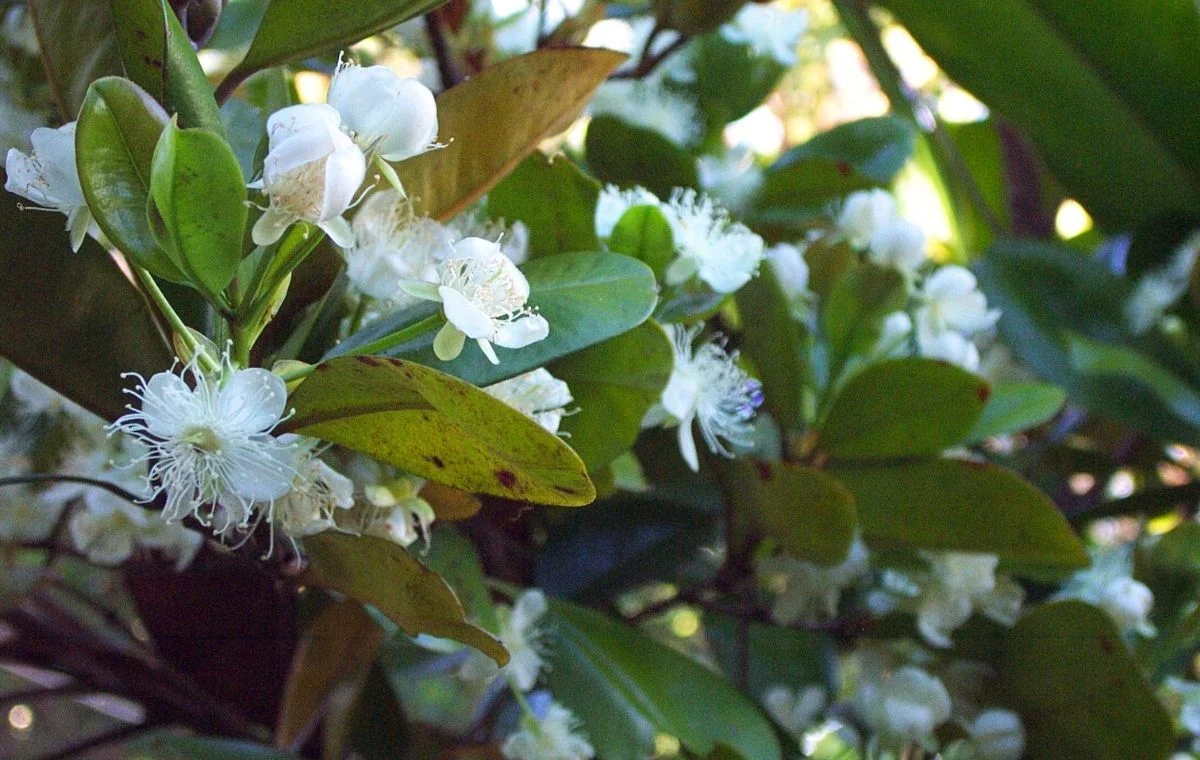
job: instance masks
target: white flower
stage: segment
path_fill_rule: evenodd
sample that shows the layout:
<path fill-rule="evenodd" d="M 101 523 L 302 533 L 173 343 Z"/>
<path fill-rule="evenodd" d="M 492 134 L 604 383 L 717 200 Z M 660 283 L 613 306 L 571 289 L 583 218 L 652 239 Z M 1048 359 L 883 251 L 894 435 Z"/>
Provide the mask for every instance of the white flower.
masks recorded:
<path fill-rule="evenodd" d="M 762 702 L 773 719 L 789 733 L 798 738 L 802 736 L 816 721 L 824 711 L 827 705 L 827 697 L 824 689 L 819 686 L 809 686 L 794 691 L 782 685 L 777 685 L 768 690 L 762 697 Z"/>
<path fill-rule="evenodd" d="M 497 633 L 501 642 L 510 654 L 510 662 L 502 669 L 498 669 L 492 659 L 474 650 L 460 670 L 460 676 L 468 680 L 487 680 L 502 671 L 520 691 L 528 691 L 533 688 L 545 664 L 544 656 L 545 648 L 538 622 L 547 612 L 548 604 L 544 593 L 538 589 L 531 589 L 518 596 L 511 608 L 505 605 L 498 605 L 496 609 L 499 626 Z"/>
<path fill-rule="evenodd" d="M 916 666 L 905 666 L 893 671 L 866 674 L 855 695 L 855 705 L 864 722 L 878 733 L 882 741 L 889 746 L 898 746 L 911 742 L 922 742 L 928 739 L 936 728 L 947 720 L 951 713 L 951 698 L 940 680 Z"/>
<path fill-rule="evenodd" d="M 36 57 L 40 55 L 40 45 L 32 17 L 25 5 L 21 4 L 10 7 L 4 15 L 3 22 L 3 35 L 8 44 L 19 49 L 28 56 Z"/>
<path fill-rule="evenodd" d="M 632 126 L 656 132 L 678 147 L 685 148 L 694 143 L 700 133 L 702 122 L 696 103 L 690 98 L 654 82 L 629 79 L 608 80 L 598 88 L 590 106 L 592 114 L 596 116 L 611 115 Z"/>
<path fill-rule="evenodd" d="M 868 253 L 870 260 L 879 265 L 890 266 L 905 272 L 914 272 L 926 259 L 926 236 L 924 231 L 919 225 L 901 218 L 895 218 L 877 229 L 870 239 Z"/>
<path fill-rule="evenodd" d="M 269 434 L 283 417 L 287 394 L 283 381 L 265 369 L 228 370 L 224 379 L 204 375 L 194 360 L 183 369 L 193 386 L 172 372 L 159 372 L 146 381 L 138 375 L 139 386 L 127 391 L 142 403 L 112 424 L 111 429 L 122 431 L 147 447 L 150 468 L 145 481 L 153 496 L 165 495 L 164 519 L 174 522 L 192 513 L 204 524 L 210 524 L 219 504 L 224 514 L 223 532 L 236 523 L 240 528 L 249 525 L 253 502 L 272 502 L 290 491 L 296 475 L 295 448 Z"/>
<path fill-rule="evenodd" d="M 485 392 L 530 417 L 551 433 L 557 433 L 567 405 L 573 400 L 567 383 L 555 377 L 544 368 L 540 368 L 484 388 Z"/>
<path fill-rule="evenodd" d="M 764 254 L 764 241 L 741 223 L 731 221 L 725 211 L 713 203 L 711 199 L 692 190 L 676 190 L 666 210 L 668 220 L 671 224 L 678 258 L 668 267 L 665 277 L 666 284 L 677 285 L 696 275 L 718 293 L 732 293 L 746 283 L 756 272 Z"/>
<path fill-rule="evenodd" d="M 1191 274 L 1200 253 L 1200 230 L 1191 234 L 1178 248 L 1167 263 L 1159 268 L 1146 273 L 1140 278 L 1125 305 L 1125 315 L 1131 330 L 1136 334 L 1144 333 L 1154 326 L 1163 315 L 1187 290 Z"/>
<path fill-rule="evenodd" d="M 691 425 L 696 422 L 707 445 L 714 454 L 733 457 L 729 445 L 749 445 L 753 431 L 750 421 L 762 401 L 761 385 L 736 365 L 737 353 L 727 354 L 717 337 L 707 340 L 694 350 L 692 344 L 700 330 L 700 325 L 689 328 L 673 325 L 663 325 L 674 344 L 674 367 L 656 409 L 652 409 L 643 423 L 644 428 L 665 422 L 677 423 L 681 455 L 693 471 L 699 471 L 699 460 Z"/>
<path fill-rule="evenodd" d="M 1076 599 L 1098 606 L 1110 615 L 1122 633 L 1136 632 L 1143 635 L 1153 635 L 1154 629 L 1148 619 L 1154 600 L 1153 593 L 1147 586 L 1132 578 L 1132 559 L 1123 548 L 1093 553 L 1091 567 L 1075 574 L 1053 598 L 1060 599 Z"/>
<path fill-rule="evenodd" d="M 298 458 L 295 475 L 291 490 L 274 502 L 273 518 L 290 537 L 302 537 L 312 535 L 335 527 L 334 510 L 339 509 L 348 509 L 354 506 L 353 490 L 354 486 L 351 480 L 335 470 L 319 458 L 317 449 L 319 441 L 312 439 L 301 439 L 297 436 L 280 436 L 280 443 L 296 443 Z"/>
<path fill-rule="evenodd" d="M 890 193 L 880 188 L 852 193 L 846 197 L 842 204 L 837 221 L 837 228 L 841 234 L 854 249 L 862 250 L 868 247 L 873 236 L 881 229 L 891 224 L 897 215 L 896 201 Z"/>
<path fill-rule="evenodd" d="M 918 334 L 918 343 L 920 355 L 925 358 L 941 360 L 972 372 L 978 371 L 980 364 L 980 356 L 977 345 L 957 332 L 947 331 L 930 336 L 926 334 Z"/>
<path fill-rule="evenodd" d="M 410 204 L 396 191 L 390 189 L 373 193 L 363 204 L 352 222 L 354 244 L 344 252 L 347 263 L 346 274 L 352 285 L 363 294 L 386 301 L 398 309 L 415 301 L 400 289 L 401 280 L 417 280 L 433 261 L 444 258 L 453 251 L 445 231 L 435 220 L 415 215 Z"/>
<path fill-rule="evenodd" d="M 933 646 L 947 648 L 952 645 L 951 636 L 956 629 L 968 621 L 973 611 L 978 610 L 990 618 L 1005 625 L 1012 625 L 1015 621 L 1024 599 L 1023 589 L 1008 578 L 994 575 L 999 560 L 995 555 L 954 552 L 924 552 L 923 556 L 931 567 L 929 582 L 924 585 L 918 602 L 917 625 L 925 640 Z"/>
<path fill-rule="evenodd" d="M 499 241 L 501 251 L 519 267 L 527 261 L 529 254 L 529 229 L 524 223 L 518 220 L 509 225 L 503 220 L 486 219 L 477 209 L 460 215 L 446 224 L 444 230 L 451 243 L 456 243 L 466 238 L 474 237 Z"/>
<path fill-rule="evenodd" d="M 436 516 L 430 504 L 418 495 L 425 482 L 423 479 L 410 475 L 400 476 L 384 483 L 376 465 L 369 482 L 364 484 L 363 491 L 369 503 L 375 508 L 368 518 L 364 533 L 388 539 L 406 548 L 422 537 L 428 550 L 431 538 L 431 526 Z"/>
<path fill-rule="evenodd" d="M 1115 578 L 1105 584 L 1100 594 L 1099 605 L 1112 616 L 1121 630 L 1135 630 L 1148 625 L 1148 616 L 1154 601 L 1153 592 L 1144 584 L 1130 577 Z"/>
<path fill-rule="evenodd" d="M 0 543 L 15 543 L 40 542 L 48 538 L 59 518 L 64 507 L 62 502 L 44 500 L 29 487 L 22 485 L 12 485 L 0 488 Z M 29 474 L 30 462 L 21 450 L 20 442 L 15 437 L 0 438 L 0 477 L 13 477 Z"/>
<path fill-rule="evenodd" d="M 327 101 L 341 116 L 342 126 L 348 130 L 363 151 L 376 153 L 385 160 L 395 162 L 418 155 L 436 146 L 438 126 L 437 106 L 432 91 L 417 79 L 399 77 L 389 68 L 378 65 L 364 68 L 348 62 L 339 65 L 331 81 Z"/>
<path fill-rule="evenodd" d="M 287 107 L 276 112 L 268 119 L 269 152 L 265 160 L 262 179 L 250 186 L 262 188 L 270 200 L 270 206 L 254 225 L 253 238 L 256 245 L 269 245 L 277 241 L 292 223 L 301 220 L 317 225 L 339 246 L 348 247 L 354 243 L 350 224 L 341 216 L 350 206 L 366 175 L 366 161 L 363 152 L 340 128 L 340 117 L 337 109 L 325 104 L 305 104 Z"/>
<path fill-rule="evenodd" d="M 498 244 L 479 238 L 467 238 L 455 244 L 453 255 L 435 267 L 428 268 L 423 282 L 409 281 L 402 283 L 402 288 L 412 296 L 442 303 L 447 322 L 435 337 L 434 350 L 439 359 L 446 361 L 456 358 L 461 352 L 466 338 L 474 339 L 492 364 L 500 363 L 491 344 L 509 348 L 520 348 L 546 338 L 549 333 L 547 321 L 528 307 L 529 285 L 523 274 L 500 250 Z"/>
<path fill-rule="evenodd" d="M 610 237 L 614 228 L 626 212 L 633 207 L 646 205 L 660 207 L 660 202 L 657 196 L 643 187 L 636 187 L 624 190 L 610 183 L 602 189 L 598 198 L 595 214 L 597 236 L 606 239 Z"/>
<path fill-rule="evenodd" d="M 595 756 L 595 751 L 584 735 L 579 733 L 579 722 L 570 710 L 557 703 L 551 703 L 540 720 L 528 715 L 524 716 L 520 730 L 508 737 L 501 748 L 501 754 L 508 760 L 588 760 Z"/>
<path fill-rule="evenodd" d="M 946 265 L 927 276 L 916 297 L 922 302 L 916 313 L 918 336 L 921 342 L 932 342 L 938 335 L 949 330 L 968 336 L 993 326 L 1001 314 L 996 309 L 988 310 L 985 296 L 978 288 L 975 276 L 966 268 L 956 265 Z"/>
<path fill-rule="evenodd" d="M 744 212 L 763 182 L 763 173 L 756 163 L 754 155 L 747 146 L 737 146 L 726 151 L 720 156 L 705 155 L 700 157 L 697 165 L 700 184 L 705 191 L 718 197 L 725 206 L 734 212 Z"/>
<path fill-rule="evenodd" d="M 1019 760 L 1024 755 L 1025 743 L 1025 733 L 1020 717 L 1012 711 L 1003 709 L 989 709 L 978 714 L 967 728 L 980 760 Z"/>
<path fill-rule="evenodd" d="M 30 138 L 33 148 L 32 155 L 27 155 L 14 148 L 7 152 L 5 169 L 7 176 L 5 190 L 23 197 L 42 207 L 66 214 L 72 250 L 79 250 L 92 222 L 92 217 L 83 194 L 76 164 L 75 141 L 76 122 L 71 122 L 56 129 L 44 128 L 35 129 Z"/>
<path fill-rule="evenodd" d="M 9 387 L 13 396 L 18 402 L 21 413 L 30 416 L 65 414 L 81 424 L 87 425 L 100 420 L 95 415 L 76 404 L 22 370 L 14 369 L 9 380 Z"/>
<path fill-rule="evenodd" d="M 799 621 L 816 622 L 836 617 L 841 592 L 868 573 L 868 551 L 861 539 L 855 539 L 845 560 L 836 565 L 821 565 L 784 555 L 778 555 L 760 560 L 756 568 L 766 585 L 777 593 L 771 612 L 772 619 L 785 626 Z"/>
<path fill-rule="evenodd" d="M 808 300 L 811 296 L 809 289 L 809 268 L 801 248 L 787 243 L 780 243 L 766 250 L 765 255 L 786 298 L 794 303 Z"/>
<path fill-rule="evenodd" d="M 760 3 L 750 3 L 743 6 L 731 22 L 720 27 L 720 35 L 730 42 L 748 45 L 755 56 L 768 56 L 782 66 L 789 67 L 797 63 L 796 47 L 807 26 L 807 12 L 803 10 L 789 11 L 774 4 Z"/>
<path fill-rule="evenodd" d="M 145 509 L 131 504 L 112 493 L 98 489 L 90 489 L 84 501 L 86 507 L 77 511 L 71 517 L 69 529 L 75 547 L 93 563 L 108 566 L 116 566 L 126 561 L 136 549 L 138 536 L 149 524 L 151 516 Z"/>

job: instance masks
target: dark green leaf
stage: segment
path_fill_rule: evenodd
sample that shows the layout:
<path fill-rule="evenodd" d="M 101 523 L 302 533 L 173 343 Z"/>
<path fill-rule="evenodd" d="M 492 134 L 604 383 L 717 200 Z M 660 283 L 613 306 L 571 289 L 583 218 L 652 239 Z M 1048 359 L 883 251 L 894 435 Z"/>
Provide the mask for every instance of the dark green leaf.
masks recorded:
<path fill-rule="evenodd" d="M 66 122 L 75 119 L 91 82 L 99 78 L 122 73 L 122 65 L 114 33 L 109 0 L 29 0 L 28 6 L 35 25 L 49 84 L 61 114 Z"/>
<path fill-rule="evenodd" d="M 516 350 L 497 348 L 501 364 L 493 365 L 473 346 L 468 346 L 457 359 L 449 362 L 438 360 L 432 350 L 433 334 L 427 334 L 389 350 L 387 355 L 407 358 L 433 367 L 481 386 L 490 384 L 545 365 L 549 362 L 626 332 L 644 322 L 653 310 L 656 300 L 656 283 L 652 272 L 642 263 L 624 255 L 600 253 L 578 253 L 542 257 L 522 267 L 531 288 L 529 302 L 550 324 L 549 338 Z M 428 316 L 428 310 L 416 309 L 383 319 L 344 341 L 330 352 L 331 357 L 340 355 L 376 339 L 396 332 Z"/>
<path fill-rule="evenodd" d="M 624 254 L 643 261 L 653 270 L 657 278 L 661 279 L 675 254 L 674 234 L 670 224 L 660 208 L 649 205 L 639 205 L 629 209 L 620 217 L 609 236 L 608 247 L 613 252 Z"/>
<path fill-rule="evenodd" d="M 136 264 L 158 276 L 178 282 L 183 281 L 183 276 L 158 244 L 149 226 L 146 212 L 149 195 L 152 156 L 168 116 L 152 97 L 130 81 L 117 77 L 107 77 L 92 83 L 80 111 L 76 133 L 76 148 L 80 181 L 85 198 L 98 226 L 111 241 Z"/>
<path fill-rule="evenodd" d="M 817 446 L 832 457 L 840 459 L 878 459 L 934 455 L 963 441 L 980 417 L 991 393 L 990 385 L 979 376 L 944 362 L 918 358 L 902 358 L 873 364 L 855 375 L 839 391 L 821 429 Z"/>
<path fill-rule="evenodd" d="M 304 548 L 310 564 L 302 578 L 306 584 L 337 591 L 362 603 L 372 605 L 412 637 L 422 633 L 455 640 L 478 649 L 502 665 L 507 663 L 510 654 L 494 637 L 465 621 L 462 605 L 441 577 L 429 569 L 396 543 L 371 536 L 355 536 L 328 531 L 304 539 Z"/>
<path fill-rule="evenodd" d="M 564 252 L 596 250 L 599 246 L 595 231 L 595 210 L 600 184 L 583 173 L 568 159 L 561 156 L 549 157 L 536 151 L 488 194 L 487 205 L 489 216 L 502 219 L 510 223 L 518 220 L 526 224 L 530 232 L 529 249 L 532 256 Z"/>
<path fill-rule="evenodd" d="M 777 85 L 788 69 L 769 56 L 756 56 L 750 46 L 729 41 L 719 33 L 702 36 L 692 46 L 692 56 L 690 64 L 697 77 L 693 87 L 701 107 L 714 123 L 721 126 L 741 118 L 760 105 Z"/>
<path fill-rule="evenodd" d="M 915 146 L 915 131 L 909 122 L 897 116 L 888 115 L 863 119 L 840 125 L 817 135 L 805 143 L 789 150 L 779 157 L 772 167 L 772 171 L 803 165 L 813 161 L 839 161 L 848 169 L 880 185 L 889 184 L 912 157 Z"/>
<path fill-rule="evenodd" d="M 827 358 L 831 380 L 835 380 L 852 355 L 867 351 L 876 346 L 885 316 L 904 307 L 907 299 L 907 290 L 903 275 L 894 268 L 865 263 L 847 268 L 834 281 L 822 315 L 827 346 Z"/>
<path fill-rule="evenodd" d="M 954 144 L 974 183 L 992 215 L 1004 229 L 1008 229 L 1010 222 L 1009 203 L 1005 159 L 1000 133 L 994 119 L 989 118 L 982 121 L 963 123 L 945 124 L 947 134 Z M 960 182 L 953 181 L 944 183 L 954 214 L 957 237 L 964 252 L 971 258 L 983 252 L 993 241 L 993 232 Z M 1032 192 L 1037 195 L 1043 189 L 1035 187 Z M 1043 192 L 1049 199 L 1049 191 Z"/>
<path fill-rule="evenodd" d="M 798 431 L 804 424 L 802 393 L 807 381 L 805 358 L 806 331 L 802 324 L 792 317 L 791 309 L 771 267 L 763 266 L 757 276 L 736 292 L 736 299 L 743 326 L 741 349 L 746 357 L 750 359 L 763 386 L 764 403 L 784 431 Z"/>
<path fill-rule="evenodd" d="M 552 602 L 547 625 L 551 666 L 544 676 L 555 697 L 578 715 L 598 755 L 608 760 L 642 760 L 649 755 L 652 737 L 661 732 L 677 737 L 690 751 L 704 754 L 721 742 L 754 760 L 777 760 L 780 756 L 780 747 L 768 723 L 754 705 L 718 675 L 632 628 L 592 611 L 562 602 Z"/>
<path fill-rule="evenodd" d="M 110 0 L 118 45 L 127 76 L 179 117 L 184 126 L 205 128 L 218 134 L 225 134 L 212 91 L 187 34 L 182 28 L 176 15 L 164 0 Z"/>
<path fill-rule="evenodd" d="M 0 202 L 0 312 L 0 354 L 76 402 L 110 421 L 123 413 L 127 397 L 121 392 L 126 383 L 120 376 L 122 372 L 138 372 L 147 377 L 170 366 L 173 357 L 153 319 L 148 305 L 100 246 L 87 239 L 77 255 L 70 252 L 62 215 L 19 211 L 16 197 L 2 192 Z"/>
<path fill-rule="evenodd" d="M 992 465 L 953 459 L 941 459 L 905 463 L 831 467 L 828 471 L 844 483 L 855 496 L 859 522 L 864 537 L 873 545 L 990 553 L 1023 565 L 1052 569 L 1072 569 L 1088 566 L 1088 557 L 1079 538 L 1071 530 L 1061 513 L 1045 494 L 1009 470 Z"/>
<path fill-rule="evenodd" d="M 1200 212 L 1200 146 L 1194 138 L 1200 128 L 1200 59 L 1193 53 L 1200 45 L 1200 16 L 1192 0 L 1151 0 L 1136 3 L 1114 0 L 1083 4 L 1060 0 L 996 0 L 949 4 L 935 0 L 884 0 L 883 5 L 892 11 L 947 73 L 996 111 L 1017 124 L 1036 145 L 1054 175 L 1109 229 L 1135 226 L 1165 211 Z M 1003 65 L 997 65 L 996 51 L 1003 51 Z"/>
<path fill-rule="evenodd" d="M 564 418 L 560 429 L 569 435 L 568 441 L 592 472 L 599 470 L 630 449 L 640 433 L 642 420 L 651 405 L 658 401 L 672 371 L 673 356 L 671 343 L 663 329 L 653 322 L 648 322 L 628 332 L 557 361 L 548 367 L 552 374 L 568 383 L 579 411 Z"/>
<path fill-rule="evenodd" d="M 536 503 L 575 506 L 590 503 L 596 495 L 582 462 L 563 441 L 528 417 L 467 383 L 430 368 L 404 361 L 365 356 L 324 361 L 294 392 L 289 400 L 295 411 L 285 428 L 354 449 L 428 479 L 467 490 Z"/>
<path fill-rule="evenodd" d="M 728 467 L 727 490 L 737 515 L 757 535 L 774 540 L 788 554 L 820 564 L 833 565 L 845 560 L 855 534 L 857 525 L 853 494 L 835 478 L 819 470 L 784 462 L 769 462 L 740 459 Z"/>
<path fill-rule="evenodd" d="M 1066 399 L 1066 392 L 1054 385 L 1035 382 L 1013 382 L 994 385 L 981 415 L 965 439 L 966 443 L 978 443 L 989 437 L 1021 432 L 1039 426 L 1052 418 L 1061 410 Z"/>
<path fill-rule="evenodd" d="M 491 630 L 497 630 L 498 626 L 494 607 L 478 554 L 470 541 L 453 528 L 445 525 L 439 525 L 434 530 L 428 554 L 425 558 L 426 565 L 444 579 L 461 602 L 468 618 Z"/>
<path fill-rule="evenodd" d="M 543 49 L 493 66 L 462 84 L 451 88 L 438 97 L 439 139 L 449 145 L 395 165 L 396 170 L 408 193 L 416 199 L 421 212 L 444 221 L 459 213 L 503 179 L 545 139 L 565 129 L 591 97 L 595 88 L 624 60 L 624 56 L 606 49 Z M 325 0 L 301 0 L 301 4 L 319 1 L 324 9 Z M 342 9 L 325 13 L 342 14 Z"/>
<path fill-rule="evenodd" d="M 153 760 L 300 760 L 300 756 L 268 746 L 233 739 L 177 736 L 164 733 L 133 741 L 125 745 L 131 756 Z"/>
<path fill-rule="evenodd" d="M 1128 758 L 1167 758 L 1174 744 L 1171 720 L 1144 677 L 1110 618 L 1103 611 L 1081 602 L 1065 601 L 1044 605 L 1025 615 L 1005 638 L 1002 653 L 996 667 L 1000 687 L 1008 703 L 1021 714 L 1027 734 L 1027 755 L 1038 758 L 1088 758 L 1096 760 L 1124 760 Z"/>
<path fill-rule="evenodd" d="M 820 633 L 788 628 L 760 622 L 751 621 L 745 624 L 749 655 L 746 671 L 747 693 L 759 701 L 770 688 L 783 684 L 791 686 L 821 685 L 831 693 L 835 692 L 835 648 L 831 639 Z M 703 620 L 705 633 L 723 670 L 732 681 L 739 677 L 739 629 L 744 623 L 736 617 L 706 611 Z"/>
<path fill-rule="evenodd" d="M 154 153 L 151 176 L 151 194 L 154 206 L 164 226 L 165 238 L 161 241 L 175 264 L 197 288 L 211 295 L 220 293 L 232 280 L 240 264 L 244 231 L 247 215 L 245 181 L 232 150 L 222 137 L 203 129 L 179 129 L 170 124 L 163 132 Z"/>
<path fill-rule="evenodd" d="M 615 116 L 605 115 L 594 118 L 589 124 L 585 144 L 588 168 L 599 180 L 623 186 L 640 185 L 661 197 L 669 197 L 675 187 L 692 188 L 699 186 L 695 159 L 664 136 L 654 130 L 630 125 Z"/>

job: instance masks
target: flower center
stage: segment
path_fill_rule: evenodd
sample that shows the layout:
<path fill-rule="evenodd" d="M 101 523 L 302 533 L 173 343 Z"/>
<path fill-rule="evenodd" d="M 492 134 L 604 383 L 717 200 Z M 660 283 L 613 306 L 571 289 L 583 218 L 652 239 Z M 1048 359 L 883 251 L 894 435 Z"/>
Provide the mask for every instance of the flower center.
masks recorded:
<path fill-rule="evenodd" d="M 219 453 L 221 449 L 221 441 L 217 434 L 210 427 L 195 427 L 186 431 L 180 440 L 192 447 L 197 452 L 209 454 Z"/>

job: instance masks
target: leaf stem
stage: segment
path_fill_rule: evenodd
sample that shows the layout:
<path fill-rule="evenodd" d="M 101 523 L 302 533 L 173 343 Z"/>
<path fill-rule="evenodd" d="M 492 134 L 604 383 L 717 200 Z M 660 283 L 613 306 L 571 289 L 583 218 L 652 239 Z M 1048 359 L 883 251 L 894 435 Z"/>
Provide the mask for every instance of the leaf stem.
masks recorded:
<path fill-rule="evenodd" d="M 193 355 L 197 357 L 202 369 L 208 372 L 219 372 L 221 368 L 217 359 L 208 355 L 189 327 L 181 319 L 157 284 L 152 275 L 144 268 L 131 264 L 132 269 L 138 278 L 146 292 L 183 343 Z"/>

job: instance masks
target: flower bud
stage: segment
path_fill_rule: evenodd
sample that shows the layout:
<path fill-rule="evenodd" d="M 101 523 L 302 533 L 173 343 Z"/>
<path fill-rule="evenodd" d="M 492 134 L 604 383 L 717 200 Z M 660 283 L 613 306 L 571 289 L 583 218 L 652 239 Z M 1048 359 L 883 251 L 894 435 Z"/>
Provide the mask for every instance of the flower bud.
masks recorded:
<path fill-rule="evenodd" d="M 332 79 L 327 102 L 341 114 L 342 126 L 350 131 L 355 140 L 364 151 L 375 150 L 386 161 L 399 161 L 421 154 L 434 146 L 438 130 L 437 105 L 432 91 L 416 78 L 401 78 L 385 66 L 360 67 L 352 64 L 342 64 Z"/>

